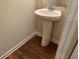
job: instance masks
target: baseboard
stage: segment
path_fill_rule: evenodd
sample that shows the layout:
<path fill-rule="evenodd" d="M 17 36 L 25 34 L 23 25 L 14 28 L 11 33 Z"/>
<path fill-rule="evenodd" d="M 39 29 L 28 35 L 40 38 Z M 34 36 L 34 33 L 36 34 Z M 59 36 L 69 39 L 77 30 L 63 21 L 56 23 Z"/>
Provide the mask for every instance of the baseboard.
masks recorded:
<path fill-rule="evenodd" d="M 37 31 L 35 31 L 36 35 L 42 37 L 42 33 L 41 33 Z"/>
<path fill-rule="evenodd" d="M 58 44 L 59 41 L 53 38 L 52 38 L 51 42 L 55 42 L 53 43 Z M 36 31 L 36 35 L 40 36 L 41 37 L 42 37 L 42 33 L 38 32 L 39 31 Z"/>
<path fill-rule="evenodd" d="M 16 45 L 4 54 L 0 57 L 0 59 L 5 59 L 7 57 L 19 48 L 27 42 L 38 33 L 36 31 L 34 32 L 29 36 L 22 41 L 20 43 Z"/>
<path fill-rule="evenodd" d="M 53 42 L 58 45 L 59 41 L 53 38 L 51 41 L 52 42 Z"/>

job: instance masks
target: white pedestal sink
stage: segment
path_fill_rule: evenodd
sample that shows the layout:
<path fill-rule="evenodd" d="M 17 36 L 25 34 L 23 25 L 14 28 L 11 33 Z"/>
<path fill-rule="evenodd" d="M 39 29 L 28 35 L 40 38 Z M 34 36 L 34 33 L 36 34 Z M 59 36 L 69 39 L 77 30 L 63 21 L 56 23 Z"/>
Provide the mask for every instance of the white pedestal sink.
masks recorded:
<path fill-rule="evenodd" d="M 57 21 L 61 18 L 62 14 L 61 11 L 57 10 L 53 10 L 50 12 L 47 8 L 43 8 L 41 9 L 35 10 L 35 14 L 41 17 L 42 17 L 43 21 L 43 33 L 41 45 L 44 47 L 48 45 L 50 43 L 51 37 L 51 32 L 53 25 L 52 27 L 53 23 L 52 25 L 53 21 Z"/>

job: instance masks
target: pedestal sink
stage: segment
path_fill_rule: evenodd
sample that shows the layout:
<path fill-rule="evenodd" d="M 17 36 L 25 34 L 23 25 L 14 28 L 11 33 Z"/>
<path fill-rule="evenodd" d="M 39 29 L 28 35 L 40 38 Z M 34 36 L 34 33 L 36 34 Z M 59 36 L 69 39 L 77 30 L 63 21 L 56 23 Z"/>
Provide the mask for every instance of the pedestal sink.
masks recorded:
<path fill-rule="evenodd" d="M 60 19 L 62 15 L 61 11 L 57 10 L 53 10 L 50 12 L 47 8 L 43 8 L 41 9 L 35 10 L 35 14 L 42 18 L 43 20 L 43 34 L 41 44 L 41 46 L 45 47 L 46 46 L 50 43 L 51 36 L 52 26 L 53 28 L 52 24 L 53 25 L 52 23 L 55 21 L 61 20 Z"/>

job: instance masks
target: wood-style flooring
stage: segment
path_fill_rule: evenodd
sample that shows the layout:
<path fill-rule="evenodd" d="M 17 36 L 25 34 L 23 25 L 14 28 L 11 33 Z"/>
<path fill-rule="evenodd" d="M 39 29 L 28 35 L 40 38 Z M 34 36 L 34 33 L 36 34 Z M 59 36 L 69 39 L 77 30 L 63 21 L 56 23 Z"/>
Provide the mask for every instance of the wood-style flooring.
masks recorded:
<path fill-rule="evenodd" d="M 47 47 L 41 47 L 40 43 L 41 45 L 41 39 L 43 39 L 38 36 L 33 37 L 30 41 L 29 41 L 21 47 L 8 57 L 5 59 L 54 59 L 56 53 L 57 47 L 57 45 L 51 42 Z"/>

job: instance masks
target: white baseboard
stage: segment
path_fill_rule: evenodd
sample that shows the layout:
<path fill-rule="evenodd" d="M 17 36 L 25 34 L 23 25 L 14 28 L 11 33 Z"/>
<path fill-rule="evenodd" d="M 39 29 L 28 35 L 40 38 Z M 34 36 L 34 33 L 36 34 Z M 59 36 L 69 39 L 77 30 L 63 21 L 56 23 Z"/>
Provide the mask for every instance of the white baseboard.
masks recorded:
<path fill-rule="evenodd" d="M 4 59 L 10 55 L 19 48 L 27 42 L 36 35 L 40 36 L 41 38 L 42 36 L 42 34 L 37 31 L 34 32 L 29 36 L 19 43 L 12 48 L 0 57 L 0 59 Z M 54 39 L 54 40 L 51 41 L 55 43 L 58 44 L 58 41 Z"/>
<path fill-rule="evenodd" d="M 53 38 L 51 41 L 52 42 L 53 42 L 58 45 L 59 41 Z"/>
<path fill-rule="evenodd" d="M 41 33 L 37 31 L 35 31 L 36 35 L 42 37 L 42 33 Z"/>
<path fill-rule="evenodd" d="M 0 59 L 5 59 L 7 57 L 19 48 L 27 42 L 33 37 L 35 36 L 37 32 L 36 31 L 34 32 L 29 36 L 22 41 L 18 44 L 16 45 L 4 54 L 0 57 Z"/>
<path fill-rule="evenodd" d="M 52 38 L 51 42 L 55 42 L 53 43 L 58 44 L 59 42 L 59 41 L 53 38 Z M 42 37 L 42 33 L 41 33 L 37 31 L 36 30 L 36 35 L 37 35 L 41 37 Z"/>

